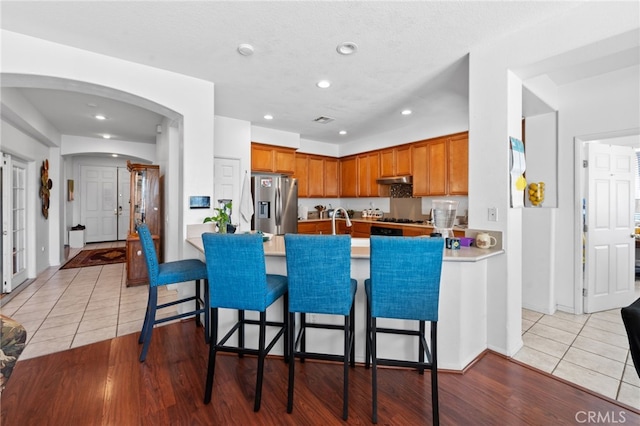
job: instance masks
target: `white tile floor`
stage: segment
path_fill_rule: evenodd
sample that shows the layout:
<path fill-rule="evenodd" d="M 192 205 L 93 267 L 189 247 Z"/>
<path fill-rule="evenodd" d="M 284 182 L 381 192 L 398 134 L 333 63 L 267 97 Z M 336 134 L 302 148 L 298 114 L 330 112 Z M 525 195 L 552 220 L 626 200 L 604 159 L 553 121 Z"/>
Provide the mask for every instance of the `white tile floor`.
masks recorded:
<path fill-rule="evenodd" d="M 27 330 L 27 346 L 19 359 L 23 360 L 60 351 L 131 333 L 140 332 L 144 317 L 148 295 L 148 286 L 127 287 L 125 263 L 118 264 L 61 270 L 56 267 L 49 268 L 27 287 L 0 307 L 0 313 L 13 318 L 21 323 Z M 177 290 L 169 290 L 164 286 L 159 289 L 159 304 L 177 298 Z M 84 249 L 91 249 L 124 246 L 124 242 L 89 244 Z M 175 314 L 175 309 L 168 308 L 158 312 L 158 318 Z M 70 253 L 70 258 L 81 250 L 76 250 Z"/>
<path fill-rule="evenodd" d="M 0 312 L 21 322 L 27 330 L 28 341 L 20 361 L 140 331 L 145 311 L 148 293 L 148 286 L 126 287 L 125 263 L 112 265 L 60 270 L 56 267 L 49 268 L 32 283 L 0 308 Z M 524 346 L 513 358 L 536 368 L 640 409 L 640 382 L 630 357 L 629 346 L 619 309 L 594 314 L 578 315 L 557 312 L 553 315 L 546 315 L 523 309 L 522 325 Z M 175 300 L 177 291 L 159 288 L 159 303 Z M 125 243 L 88 244 L 84 249 L 120 246 Z M 170 309 L 158 314 L 158 318 L 176 313 Z M 80 250 L 71 250 L 69 259 Z"/>
<path fill-rule="evenodd" d="M 523 348 L 513 357 L 531 366 L 619 401 L 640 410 L 640 379 L 637 374 L 630 355 L 628 340 L 619 309 L 590 314 L 576 315 L 560 312 L 550 315 L 522 309 Z"/>

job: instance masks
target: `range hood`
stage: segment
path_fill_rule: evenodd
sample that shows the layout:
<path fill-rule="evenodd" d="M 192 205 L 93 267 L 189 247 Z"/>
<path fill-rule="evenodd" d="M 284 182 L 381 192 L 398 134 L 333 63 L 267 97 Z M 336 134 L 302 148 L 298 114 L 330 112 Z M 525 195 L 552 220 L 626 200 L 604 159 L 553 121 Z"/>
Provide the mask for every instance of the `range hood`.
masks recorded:
<path fill-rule="evenodd" d="M 396 176 L 398 177 L 394 177 L 380 178 L 375 181 L 379 184 L 387 185 L 398 184 L 412 184 L 412 176 Z"/>

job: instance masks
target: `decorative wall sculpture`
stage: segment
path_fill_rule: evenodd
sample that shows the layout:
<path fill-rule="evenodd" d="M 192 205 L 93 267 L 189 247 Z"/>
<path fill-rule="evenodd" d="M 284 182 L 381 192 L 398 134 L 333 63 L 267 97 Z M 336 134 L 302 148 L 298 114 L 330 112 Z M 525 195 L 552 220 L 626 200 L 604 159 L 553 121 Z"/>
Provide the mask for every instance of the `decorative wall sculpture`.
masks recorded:
<path fill-rule="evenodd" d="M 50 191 L 53 185 L 52 180 L 48 176 L 48 170 L 49 166 L 48 159 L 45 159 L 41 167 L 41 181 L 40 196 L 42 200 L 42 213 L 46 220 L 48 217 L 48 211 L 50 203 Z"/>

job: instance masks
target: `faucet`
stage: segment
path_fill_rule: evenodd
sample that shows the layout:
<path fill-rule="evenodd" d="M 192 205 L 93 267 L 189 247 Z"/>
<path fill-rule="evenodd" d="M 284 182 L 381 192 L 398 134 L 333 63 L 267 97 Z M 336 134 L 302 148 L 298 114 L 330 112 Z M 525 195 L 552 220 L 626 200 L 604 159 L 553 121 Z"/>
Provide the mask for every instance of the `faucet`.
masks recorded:
<path fill-rule="evenodd" d="M 342 207 L 338 207 L 334 210 L 332 218 L 332 235 L 336 235 L 336 224 L 335 222 L 338 211 L 342 210 L 346 219 L 346 226 L 351 228 L 352 224 L 348 215 L 347 211 Z"/>

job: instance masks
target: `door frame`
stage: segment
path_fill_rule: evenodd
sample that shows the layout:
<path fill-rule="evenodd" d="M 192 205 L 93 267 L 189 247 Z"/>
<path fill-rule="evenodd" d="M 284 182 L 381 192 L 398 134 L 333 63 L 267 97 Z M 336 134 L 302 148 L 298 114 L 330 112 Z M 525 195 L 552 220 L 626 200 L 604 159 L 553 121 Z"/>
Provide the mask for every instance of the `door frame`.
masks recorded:
<path fill-rule="evenodd" d="M 582 247 L 583 244 L 582 239 L 583 226 L 582 211 L 582 200 L 585 196 L 584 192 L 586 183 L 585 172 L 583 167 L 584 155 L 584 144 L 591 141 L 611 139 L 628 136 L 640 135 L 640 128 L 634 128 L 617 131 L 577 136 L 574 137 L 574 231 L 574 290 L 573 294 L 574 302 L 574 315 L 584 314 L 583 288 L 585 288 L 585 284 L 584 280 L 585 276 L 582 263 L 582 258 L 583 254 Z"/>

